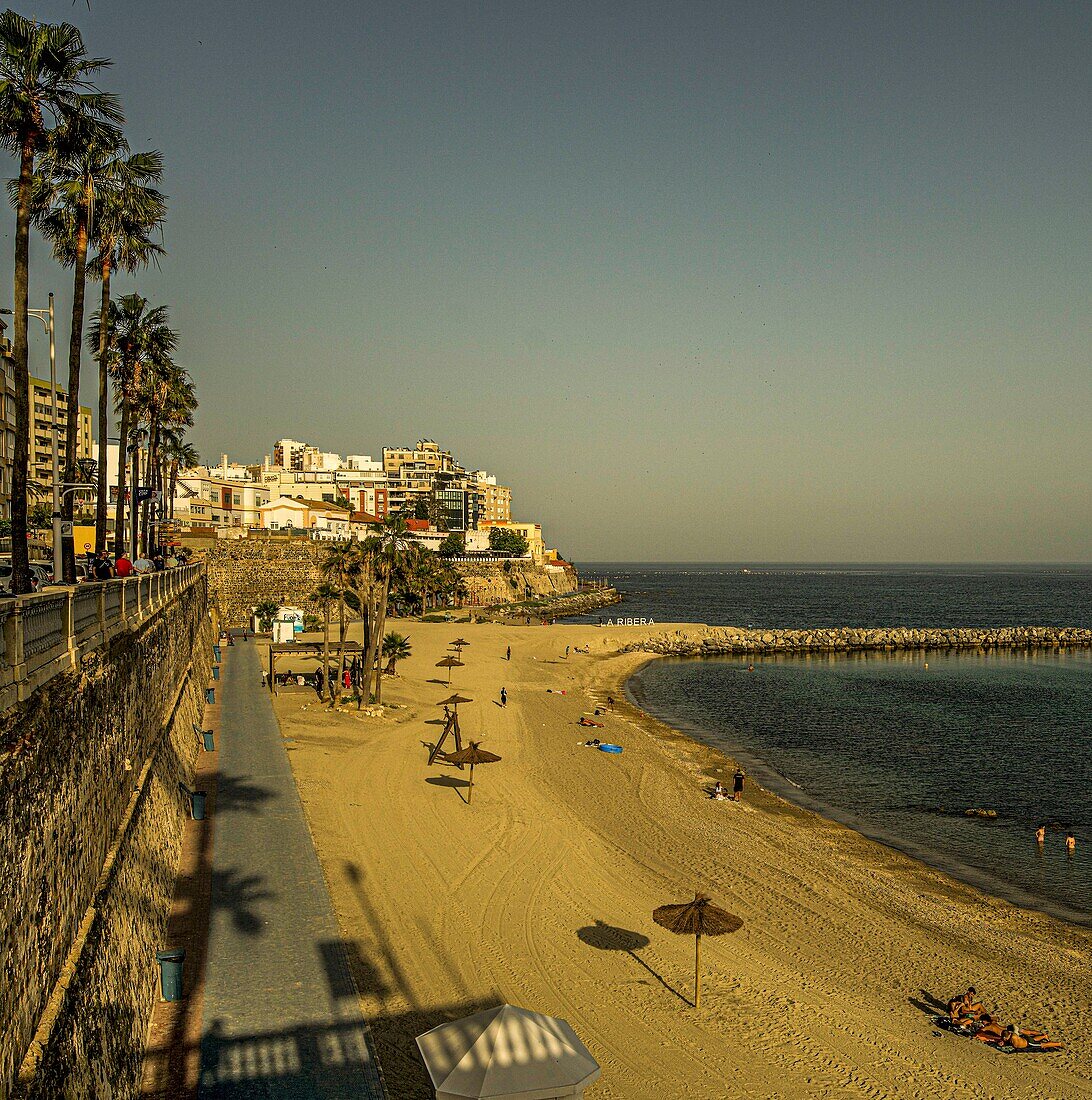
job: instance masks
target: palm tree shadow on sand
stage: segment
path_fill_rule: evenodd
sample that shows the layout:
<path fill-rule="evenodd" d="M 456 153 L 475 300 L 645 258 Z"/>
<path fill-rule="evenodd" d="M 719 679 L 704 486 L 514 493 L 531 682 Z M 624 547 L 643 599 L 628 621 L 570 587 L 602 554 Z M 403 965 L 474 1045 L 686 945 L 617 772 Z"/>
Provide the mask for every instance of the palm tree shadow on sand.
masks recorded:
<path fill-rule="evenodd" d="M 610 925 L 600 920 L 596 920 L 594 925 L 582 927 L 575 934 L 584 943 L 599 950 L 624 952 L 630 956 L 666 989 L 688 1005 L 692 1002 L 672 986 L 642 958 L 636 952 L 650 944 L 650 938 L 640 933 Z"/>

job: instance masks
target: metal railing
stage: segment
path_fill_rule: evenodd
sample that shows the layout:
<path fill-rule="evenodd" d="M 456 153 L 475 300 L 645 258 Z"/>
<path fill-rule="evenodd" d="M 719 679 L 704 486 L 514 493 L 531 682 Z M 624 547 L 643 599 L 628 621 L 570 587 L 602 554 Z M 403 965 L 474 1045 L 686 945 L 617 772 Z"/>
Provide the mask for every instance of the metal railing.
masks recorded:
<path fill-rule="evenodd" d="M 10 705 L 14 697 L 19 699 L 61 670 L 73 667 L 81 652 L 102 644 L 119 633 L 137 629 L 163 607 L 183 595 L 204 575 L 203 563 L 121 579 L 88 582 L 75 586 L 50 588 L 41 593 L 0 600 L 0 707 Z"/>

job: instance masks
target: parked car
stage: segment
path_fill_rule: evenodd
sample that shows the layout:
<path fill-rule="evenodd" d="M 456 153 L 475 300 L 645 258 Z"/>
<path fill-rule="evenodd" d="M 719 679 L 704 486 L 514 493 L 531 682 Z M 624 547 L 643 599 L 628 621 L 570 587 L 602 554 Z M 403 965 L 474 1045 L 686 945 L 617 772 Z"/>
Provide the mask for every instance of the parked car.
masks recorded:
<path fill-rule="evenodd" d="M 39 591 L 46 586 L 52 583 L 52 572 L 40 563 L 30 562 L 31 580 L 35 591 Z M 5 595 L 11 595 L 11 578 L 13 570 L 10 558 L 0 559 L 0 592 Z"/>

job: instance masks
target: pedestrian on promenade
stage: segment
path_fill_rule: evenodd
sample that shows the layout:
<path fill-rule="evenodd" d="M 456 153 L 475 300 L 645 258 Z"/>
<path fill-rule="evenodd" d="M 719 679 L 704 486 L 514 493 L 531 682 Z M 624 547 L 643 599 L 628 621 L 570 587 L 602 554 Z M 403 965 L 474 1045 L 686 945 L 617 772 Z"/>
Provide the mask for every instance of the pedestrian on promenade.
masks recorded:
<path fill-rule="evenodd" d="M 506 650 L 506 660 L 509 661 L 511 660 L 511 646 L 509 645 Z"/>
<path fill-rule="evenodd" d="M 263 689 L 267 688 L 267 674 L 265 670 L 261 670 L 261 684 Z"/>
<path fill-rule="evenodd" d="M 500 691 L 500 698 L 501 706 L 506 708 L 507 702 L 507 695 L 506 688 L 502 687 Z"/>
<path fill-rule="evenodd" d="M 737 767 L 734 777 L 733 790 L 733 801 L 739 802 L 741 800 L 745 782 L 745 773 L 741 767 Z"/>

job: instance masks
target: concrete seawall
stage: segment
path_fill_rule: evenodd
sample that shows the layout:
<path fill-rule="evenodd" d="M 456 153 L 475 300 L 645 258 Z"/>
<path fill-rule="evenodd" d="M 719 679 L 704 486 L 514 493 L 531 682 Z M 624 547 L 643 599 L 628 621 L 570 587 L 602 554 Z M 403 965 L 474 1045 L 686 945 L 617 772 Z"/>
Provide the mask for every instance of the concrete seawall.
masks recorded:
<path fill-rule="evenodd" d="M 1076 628 L 1031 627 L 963 628 L 837 628 L 806 630 L 763 630 L 694 625 L 647 635 L 630 641 L 621 640 L 616 652 L 641 651 L 663 655 L 690 656 L 729 654 L 754 654 L 874 651 L 926 649 L 1057 648 L 1092 648 L 1092 630 Z"/>

